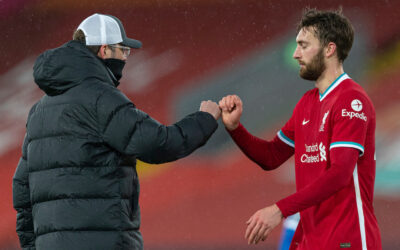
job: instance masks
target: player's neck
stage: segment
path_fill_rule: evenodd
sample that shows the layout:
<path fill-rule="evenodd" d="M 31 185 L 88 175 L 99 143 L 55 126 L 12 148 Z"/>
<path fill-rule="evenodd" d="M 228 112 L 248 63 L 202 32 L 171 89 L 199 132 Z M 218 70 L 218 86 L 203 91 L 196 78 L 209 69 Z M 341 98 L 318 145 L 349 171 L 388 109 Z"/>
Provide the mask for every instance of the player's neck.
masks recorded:
<path fill-rule="evenodd" d="M 339 64 L 334 67 L 330 67 L 327 65 L 326 69 L 317 80 L 315 85 L 319 90 L 319 91 L 321 94 L 325 92 L 325 91 L 340 75 L 344 73 L 343 67 L 342 64 Z"/>

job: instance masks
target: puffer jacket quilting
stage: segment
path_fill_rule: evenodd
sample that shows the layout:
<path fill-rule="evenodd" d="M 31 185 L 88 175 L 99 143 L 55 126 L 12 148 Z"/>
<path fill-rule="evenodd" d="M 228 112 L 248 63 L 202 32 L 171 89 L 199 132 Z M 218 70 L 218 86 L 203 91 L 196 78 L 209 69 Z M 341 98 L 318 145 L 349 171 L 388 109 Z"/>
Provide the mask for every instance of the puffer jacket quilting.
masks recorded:
<path fill-rule="evenodd" d="M 14 206 L 17 211 L 17 229 L 22 248 L 28 249 L 143 249 L 143 242 L 140 232 L 139 183 L 136 171 L 136 158 L 151 163 L 161 163 L 175 160 L 184 157 L 205 143 L 218 126 L 215 120 L 209 113 L 196 112 L 187 116 L 180 121 L 170 126 L 162 125 L 137 108 L 129 99 L 116 88 L 103 63 L 78 42 L 72 41 L 59 48 L 47 51 L 37 58 L 34 68 L 35 81 L 46 94 L 30 111 L 27 122 L 27 131 L 23 145 L 23 154 L 17 168 L 13 181 L 13 196 Z"/>

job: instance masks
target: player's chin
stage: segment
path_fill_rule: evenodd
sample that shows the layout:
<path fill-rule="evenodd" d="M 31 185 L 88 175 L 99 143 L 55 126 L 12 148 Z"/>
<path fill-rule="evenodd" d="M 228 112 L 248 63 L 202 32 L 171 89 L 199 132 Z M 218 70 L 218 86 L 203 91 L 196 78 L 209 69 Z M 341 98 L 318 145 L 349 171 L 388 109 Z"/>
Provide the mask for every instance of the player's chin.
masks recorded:
<path fill-rule="evenodd" d="M 307 71 L 304 65 L 301 65 L 299 71 L 299 76 L 304 79 L 306 76 L 307 78 Z"/>
<path fill-rule="evenodd" d="M 300 66 L 299 73 L 301 75 L 306 75 L 308 71 L 306 65 L 302 64 L 298 65 Z"/>

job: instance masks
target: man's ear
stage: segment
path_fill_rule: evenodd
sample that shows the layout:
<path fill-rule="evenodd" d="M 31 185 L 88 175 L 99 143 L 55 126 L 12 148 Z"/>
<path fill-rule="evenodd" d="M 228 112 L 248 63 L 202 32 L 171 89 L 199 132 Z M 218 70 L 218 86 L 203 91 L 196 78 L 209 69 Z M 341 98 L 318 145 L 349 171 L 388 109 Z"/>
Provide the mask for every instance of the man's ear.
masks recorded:
<path fill-rule="evenodd" d="M 107 51 L 107 45 L 101 45 L 101 46 L 98 53 L 98 57 L 100 57 L 102 59 L 106 59 Z"/>
<path fill-rule="evenodd" d="M 326 47 L 325 52 L 326 57 L 328 58 L 332 57 L 335 53 L 336 52 L 336 48 L 337 48 L 335 43 L 331 42 L 330 41 Z"/>

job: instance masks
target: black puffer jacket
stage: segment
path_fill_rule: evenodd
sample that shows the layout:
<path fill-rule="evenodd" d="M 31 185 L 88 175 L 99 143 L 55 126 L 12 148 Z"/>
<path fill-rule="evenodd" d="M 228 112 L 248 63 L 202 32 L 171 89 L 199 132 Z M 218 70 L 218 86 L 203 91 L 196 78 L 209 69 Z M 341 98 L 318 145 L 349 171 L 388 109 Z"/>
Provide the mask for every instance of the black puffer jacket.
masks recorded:
<path fill-rule="evenodd" d="M 13 198 L 14 206 L 17 211 L 17 231 L 23 249 L 57 250 L 142 249 L 143 244 L 140 232 L 140 212 L 138 204 L 139 186 L 136 170 L 136 158 L 149 163 L 161 163 L 175 160 L 185 156 L 204 144 L 217 128 L 217 123 L 210 114 L 202 112 L 193 113 L 171 126 L 164 126 L 136 108 L 132 102 L 115 87 L 104 64 L 80 43 L 72 41 L 59 48 L 47 51 L 38 57 L 34 67 L 34 80 L 46 94 L 30 111 L 27 123 L 27 132 L 23 145 L 23 154 L 16 171 L 13 181 Z"/>

